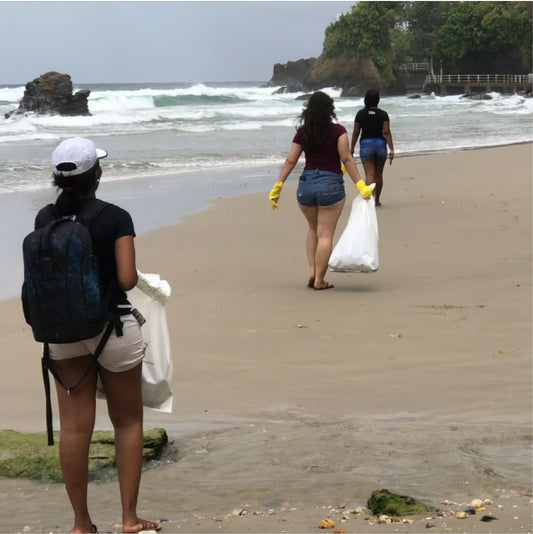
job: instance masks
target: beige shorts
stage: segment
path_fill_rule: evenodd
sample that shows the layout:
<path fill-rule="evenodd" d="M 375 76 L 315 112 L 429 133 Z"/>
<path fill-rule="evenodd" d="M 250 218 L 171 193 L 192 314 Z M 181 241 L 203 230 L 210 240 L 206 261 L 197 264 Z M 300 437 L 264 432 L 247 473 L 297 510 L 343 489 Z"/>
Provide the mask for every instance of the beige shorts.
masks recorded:
<path fill-rule="evenodd" d="M 145 351 L 145 346 L 142 337 L 140 326 L 136 318 L 132 314 L 120 316 L 123 324 L 123 336 L 117 337 L 115 330 L 113 330 L 98 360 L 99 365 L 112 372 L 121 372 L 129 370 L 138 365 L 143 359 Z M 82 356 L 94 353 L 104 332 L 95 337 L 77 342 L 60 344 L 49 344 L 50 356 L 51 360 L 63 360 Z"/>

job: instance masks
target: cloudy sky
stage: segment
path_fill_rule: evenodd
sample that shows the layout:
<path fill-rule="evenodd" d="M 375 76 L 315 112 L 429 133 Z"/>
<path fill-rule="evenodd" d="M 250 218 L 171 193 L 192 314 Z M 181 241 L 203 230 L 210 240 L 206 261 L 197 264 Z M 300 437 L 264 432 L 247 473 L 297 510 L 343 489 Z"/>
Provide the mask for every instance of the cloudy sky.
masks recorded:
<path fill-rule="evenodd" d="M 0 1 L 2 28 L 0 32 L 0 84 L 23 84 L 51 70 L 70 74 L 74 83 L 214 81 L 266 81 L 271 78 L 274 64 L 321 55 L 325 28 L 341 14 L 349 11 L 354 1 L 317 0 L 283 1 L 20 1 Z"/>

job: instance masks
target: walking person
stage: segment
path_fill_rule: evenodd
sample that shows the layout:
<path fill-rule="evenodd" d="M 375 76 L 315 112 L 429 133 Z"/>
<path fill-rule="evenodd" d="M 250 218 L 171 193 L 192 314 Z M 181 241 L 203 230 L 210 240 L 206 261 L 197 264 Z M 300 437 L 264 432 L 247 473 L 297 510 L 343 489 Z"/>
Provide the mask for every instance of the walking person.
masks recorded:
<path fill-rule="evenodd" d="M 356 114 L 351 142 L 351 153 L 354 154 L 355 147 L 360 135 L 360 157 L 365 173 L 365 180 L 367 185 L 375 183 L 374 197 L 376 206 L 381 206 L 380 196 L 383 188 L 383 170 L 388 156 L 391 165 L 394 157 L 394 150 L 389 117 L 386 111 L 378 108 L 380 97 L 378 90 L 372 89 L 366 92 L 364 101 L 365 107 Z"/>
<path fill-rule="evenodd" d="M 370 198 L 373 189 L 364 183 L 350 151 L 347 131 L 343 126 L 335 122 L 336 118 L 333 99 L 322 91 L 312 93 L 299 118 L 300 123 L 288 154 L 278 176 L 278 180 L 270 192 L 269 198 L 273 209 L 277 208 L 283 185 L 296 165 L 302 153 L 305 153 L 305 167 L 298 184 L 297 199 L 299 207 L 308 223 L 308 230 L 306 240 L 306 248 L 309 271 L 308 287 L 317 290 L 323 290 L 333 288 L 332 284 L 325 280 L 335 229 L 345 202 L 345 190 L 341 162 L 345 167 L 357 189 L 364 198 Z"/>
<path fill-rule="evenodd" d="M 78 384 L 72 389 L 67 391 L 55 377 L 60 419 L 60 461 L 65 486 L 74 514 L 72 533 L 84 533 L 97 532 L 88 509 L 88 453 L 95 422 L 97 380 L 100 377 L 107 401 L 108 411 L 115 434 L 116 461 L 122 508 L 122 532 L 133 533 L 145 530 L 159 530 L 159 523 L 141 519 L 136 512 L 143 460 L 143 408 L 141 386 L 141 372 L 144 349 L 140 326 L 133 315 L 125 292 L 137 284 L 134 238 L 134 226 L 129 213 L 116 205 L 105 203 L 95 197 L 102 173 L 99 160 L 107 156 L 106 152 L 95 147 L 92 141 L 82 138 L 71 138 L 60 143 L 52 153 L 53 180 L 60 193 L 56 201 L 40 210 L 35 221 L 35 229 L 43 227 L 50 221 L 64 216 L 77 215 L 97 203 L 106 204 L 88 226 L 98 261 L 103 294 L 109 294 L 110 308 L 123 332 L 113 330 L 96 364 L 89 367 L 102 333 L 93 338 L 73 343 L 48 344 L 51 366 L 63 384 Z"/>

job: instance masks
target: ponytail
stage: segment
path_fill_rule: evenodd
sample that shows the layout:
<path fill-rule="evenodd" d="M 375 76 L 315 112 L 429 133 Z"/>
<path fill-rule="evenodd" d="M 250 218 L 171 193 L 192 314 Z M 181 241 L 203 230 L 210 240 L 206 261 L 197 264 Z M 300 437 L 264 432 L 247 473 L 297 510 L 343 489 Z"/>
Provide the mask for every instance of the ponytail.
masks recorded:
<path fill-rule="evenodd" d="M 64 176 L 61 171 L 54 172 L 52 176 L 54 185 L 60 190 L 60 192 L 55 204 L 58 212 L 60 216 L 74 215 L 79 212 L 81 205 L 81 199 L 91 195 L 96 190 L 99 179 L 100 164 L 98 162 L 93 168 L 81 174 L 73 176 Z"/>

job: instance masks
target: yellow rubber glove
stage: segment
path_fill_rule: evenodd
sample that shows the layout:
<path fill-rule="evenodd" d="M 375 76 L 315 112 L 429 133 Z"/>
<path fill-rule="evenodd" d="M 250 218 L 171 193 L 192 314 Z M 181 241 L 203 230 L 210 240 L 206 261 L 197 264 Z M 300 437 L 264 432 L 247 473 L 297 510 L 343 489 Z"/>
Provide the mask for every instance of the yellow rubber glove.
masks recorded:
<path fill-rule="evenodd" d="M 283 185 L 283 181 L 278 181 L 273 187 L 269 195 L 269 199 L 273 210 L 278 208 L 278 203 Z"/>
<path fill-rule="evenodd" d="M 343 175 L 349 174 L 348 173 L 346 168 L 344 164 L 345 163 L 341 164 L 341 171 Z"/>
<path fill-rule="evenodd" d="M 359 181 L 355 183 L 356 188 L 360 194 L 365 200 L 369 199 L 372 195 L 375 185 L 376 184 L 371 184 L 369 187 L 361 178 Z"/>

